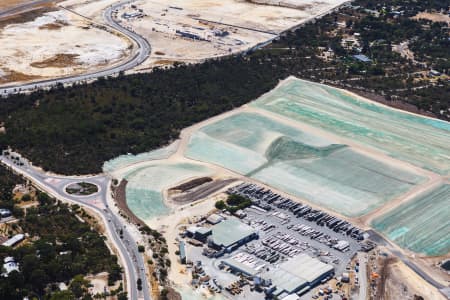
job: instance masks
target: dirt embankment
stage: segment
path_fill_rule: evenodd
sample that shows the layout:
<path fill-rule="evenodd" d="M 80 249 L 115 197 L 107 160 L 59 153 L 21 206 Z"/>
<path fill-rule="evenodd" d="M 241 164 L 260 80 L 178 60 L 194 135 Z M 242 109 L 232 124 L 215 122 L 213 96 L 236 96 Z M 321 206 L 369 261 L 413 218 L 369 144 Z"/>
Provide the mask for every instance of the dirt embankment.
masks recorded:
<path fill-rule="evenodd" d="M 304 2 L 302 3 L 297 3 L 300 1 L 291 0 L 280 1 L 278 0 L 246 0 L 246 2 L 262 5 L 275 6 L 290 8 L 294 9 L 305 10 L 309 9 L 313 6 L 311 4 L 307 4 L 303 1 L 300 2 Z"/>
<path fill-rule="evenodd" d="M 437 116 L 430 112 L 418 109 L 416 106 L 406 102 L 398 100 L 390 100 L 392 101 L 387 100 L 384 96 L 376 94 L 353 89 L 349 88 L 346 89 L 362 97 L 367 98 L 373 101 L 398 109 L 413 113 L 422 115 L 430 117 L 437 118 Z"/>
<path fill-rule="evenodd" d="M 53 67 L 62 68 L 68 66 L 76 65 L 79 64 L 76 60 L 78 56 L 77 54 L 56 54 L 56 55 L 52 57 L 38 62 L 34 62 L 30 64 L 32 67 L 39 68 L 44 68 Z M 53 24 L 49 24 L 47 25 L 51 25 Z"/>
<path fill-rule="evenodd" d="M 210 178 L 211 177 L 201 177 L 189 181 L 172 188 L 169 189 L 169 191 L 173 191 L 186 192 L 186 191 L 199 186 L 205 183 L 210 182 L 214 179 Z"/>
<path fill-rule="evenodd" d="M 117 187 L 113 187 L 112 189 L 113 193 L 113 197 L 119 209 L 122 213 L 126 215 L 127 218 L 133 223 L 139 226 L 144 225 L 145 225 L 145 222 L 136 216 L 131 210 L 128 206 L 126 200 L 126 186 L 128 182 L 127 180 L 123 179 Z"/>
<path fill-rule="evenodd" d="M 188 191 L 175 195 L 169 195 L 172 201 L 177 204 L 184 204 L 194 202 L 204 198 L 208 197 L 213 194 L 224 188 L 232 183 L 238 179 L 232 178 L 230 179 L 220 179 L 206 182 L 202 184 L 191 190 L 186 190 Z"/>

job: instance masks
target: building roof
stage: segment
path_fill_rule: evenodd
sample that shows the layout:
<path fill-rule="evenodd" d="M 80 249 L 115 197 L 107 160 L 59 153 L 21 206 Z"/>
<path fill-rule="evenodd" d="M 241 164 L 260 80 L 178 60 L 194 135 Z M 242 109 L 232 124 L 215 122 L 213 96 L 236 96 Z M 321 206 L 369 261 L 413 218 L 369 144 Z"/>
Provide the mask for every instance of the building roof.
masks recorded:
<path fill-rule="evenodd" d="M 284 291 L 291 293 L 308 286 L 313 282 L 330 272 L 334 270 L 333 266 L 329 265 L 309 256 L 305 254 L 301 254 L 279 265 L 279 267 L 271 270 L 271 271 L 267 276 L 272 280 L 272 284 L 277 287 L 275 294 Z"/>
<path fill-rule="evenodd" d="M 2 275 L 7 277 L 9 273 L 10 273 L 13 271 L 19 271 L 19 268 L 18 263 L 16 263 L 13 257 L 6 257 L 4 260 L 3 268 L 5 269 L 5 273 L 2 274 Z"/>
<path fill-rule="evenodd" d="M 245 224 L 234 218 L 229 219 L 225 220 L 218 224 L 212 227 L 212 239 L 213 243 L 219 246 L 222 246 L 226 248 L 257 232 L 253 228 Z"/>
<path fill-rule="evenodd" d="M 334 248 L 339 250 L 343 250 L 349 247 L 349 242 L 344 240 L 340 240 L 335 246 L 334 244 Z"/>
<path fill-rule="evenodd" d="M 207 222 L 211 223 L 212 224 L 217 224 L 222 221 L 223 221 L 224 218 L 221 216 L 217 214 L 212 214 L 207 218 Z"/>
<path fill-rule="evenodd" d="M 6 241 L 2 244 L 4 246 L 11 247 L 15 245 L 17 243 L 21 241 L 25 238 L 25 235 L 23 234 L 17 234 L 10 239 Z"/>
<path fill-rule="evenodd" d="M 371 62 L 372 60 L 365 55 L 361 54 L 357 54 L 359 55 L 354 55 L 353 57 L 360 61 L 365 62 Z"/>
<path fill-rule="evenodd" d="M 295 294 L 291 294 L 283 298 L 281 299 L 283 300 L 297 300 L 301 298 L 299 297 Z"/>
<path fill-rule="evenodd" d="M 203 227 L 198 227 L 196 231 L 196 233 L 203 235 L 209 234 L 212 230 L 211 228 Z"/>
<path fill-rule="evenodd" d="M 277 269 L 272 269 L 270 273 L 268 274 L 271 280 L 273 285 L 277 288 L 274 294 L 277 295 L 285 291 L 289 293 L 295 292 L 298 289 L 303 287 L 307 285 L 307 281 L 300 277 L 298 277 L 291 273 L 281 268 Z"/>
<path fill-rule="evenodd" d="M 181 259 L 185 259 L 186 257 L 186 252 L 185 245 L 184 241 L 180 241 L 179 246 L 179 251 L 180 255 L 179 253 Z"/>
<path fill-rule="evenodd" d="M 259 271 L 236 260 L 232 258 L 228 258 L 221 261 L 225 264 L 231 267 L 236 270 L 238 270 L 243 273 L 247 275 L 253 276 L 257 274 Z"/>
<path fill-rule="evenodd" d="M 188 228 L 185 230 L 191 234 L 195 234 L 197 233 L 201 235 L 206 235 L 210 233 L 211 232 L 211 228 L 203 227 L 192 226 Z"/>

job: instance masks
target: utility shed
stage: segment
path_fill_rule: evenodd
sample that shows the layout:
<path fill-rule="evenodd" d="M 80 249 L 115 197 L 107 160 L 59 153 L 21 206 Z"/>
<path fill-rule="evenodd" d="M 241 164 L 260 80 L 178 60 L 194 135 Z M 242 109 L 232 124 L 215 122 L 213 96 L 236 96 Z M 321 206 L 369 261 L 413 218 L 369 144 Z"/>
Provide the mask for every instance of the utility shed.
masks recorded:
<path fill-rule="evenodd" d="M 230 252 L 253 239 L 257 238 L 257 234 L 255 230 L 251 227 L 245 224 L 234 218 L 229 219 L 225 220 L 216 225 L 212 227 L 211 246 L 218 249 L 225 249 L 225 251 Z"/>
<path fill-rule="evenodd" d="M 290 294 L 298 292 L 303 293 L 318 284 L 322 280 L 334 273 L 334 267 L 309 256 L 305 254 L 301 254 L 279 265 L 279 267 L 271 270 L 265 277 L 265 279 L 271 279 L 272 284 L 275 288 L 273 295 L 277 296 L 286 293 Z"/>

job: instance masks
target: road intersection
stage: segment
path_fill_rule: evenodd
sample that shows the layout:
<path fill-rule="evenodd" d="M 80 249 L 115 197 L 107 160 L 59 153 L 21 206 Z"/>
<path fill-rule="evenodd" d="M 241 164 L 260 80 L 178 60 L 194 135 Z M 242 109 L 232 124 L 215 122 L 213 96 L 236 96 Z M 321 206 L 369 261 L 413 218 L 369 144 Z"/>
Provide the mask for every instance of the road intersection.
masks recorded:
<path fill-rule="evenodd" d="M 24 159 L 20 159 L 20 164 L 17 160 L 13 160 L 7 155 L 0 155 L 0 162 L 26 178 L 39 188 L 56 198 L 60 200 L 67 201 L 71 203 L 75 203 L 93 210 L 101 216 L 106 227 L 108 236 L 118 251 L 119 255 L 124 267 L 127 280 L 127 288 L 129 299 L 133 300 L 138 299 L 151 300 L 150 289 L 148 283 L 145 264 L 143 256 L 139 253 L 135 239 L 127 227 L 126 221 L 119 217 L 113 212 L 108 203 L 112 203 L 111 198 L 111 178 L 105 175 L 85 176 L 68 176 L 50 175 L 32 166 L 29 162 Z M 83 196 L 70 195 L 64 190 L 69 184 L 76 183 L 80 181 L 95 184 L 99 188 L 98 192 L 91 195 Z M 142 280 L 142 291 L 138 290 L 136 283 L 139 278 Z"/>

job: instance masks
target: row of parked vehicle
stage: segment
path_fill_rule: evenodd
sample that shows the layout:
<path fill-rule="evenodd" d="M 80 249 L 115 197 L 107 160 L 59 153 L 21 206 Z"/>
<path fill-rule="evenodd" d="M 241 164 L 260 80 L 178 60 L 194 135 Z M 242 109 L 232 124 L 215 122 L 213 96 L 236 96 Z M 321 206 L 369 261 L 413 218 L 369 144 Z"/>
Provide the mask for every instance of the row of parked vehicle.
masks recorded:
<path fill-rule="evenodd" d="M 303 236 L 306 236 L 311 238 L 309 239 L 315 240 L 332 248 L 333 247 L 337 244 L 339 240 L 336 238 L 332 237 L 329 235 L 311 227 L 304 224 L 298 224 L 294 225 L 288 225 L 287 228 L 297 232 Z"/>
<path fill-rule="evenodd" d="M 266 238 L 260 242 L 265 246 L 271 249 L 279 252 L 289 257 L 293 257 L 301 253 L 305 250 L 308 248 L 306 247 L 300 249 L 295 245 L 299 244 L 299 241 L 296 241 L 293 243 L 286 242 L 279 239 L 279 238 L 275 236 L 271 236 Z"/>
<path fill-rule="evenodd" d="M 317 209 L 313 209 L 311 206 L 294 201 L 273 192 L 269 189 L 266 189 L 255 184 L 247 183 L 243 183 L 228 190 L 229 193 L 237 194 L 249 198 L 253 204 L 267 210 L 269 210 L 275 207 L 289 211 L 298 218 L 302 218 L 311 222 L 314 222 L 321 226 L 326 226 L 334 231 L 350 237 L 357 240 L 364 240 L 364 231 L 354 226 L 350 223 L 337 217 L 331 215 L 323 211 Z"/>
<path fill-rule="evenodd" d="M 270 249 L 266 247 L 260 247 L 257 249 L 254 247 L 246 247 L 245 250 L 247 253 L 252 254 L 259 258 L 264 260 L 270 263 L 275 263 L 282 257 L 277 251 Z"/>

